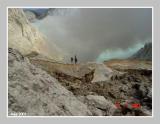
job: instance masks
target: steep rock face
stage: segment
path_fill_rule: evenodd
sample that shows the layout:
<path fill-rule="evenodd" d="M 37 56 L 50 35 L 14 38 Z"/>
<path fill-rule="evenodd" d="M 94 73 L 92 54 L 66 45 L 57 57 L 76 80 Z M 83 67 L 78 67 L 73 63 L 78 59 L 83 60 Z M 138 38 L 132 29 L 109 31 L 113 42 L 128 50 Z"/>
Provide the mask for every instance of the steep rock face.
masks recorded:
<path fill-rule="evenodd" d="M 22 9 L 9 8 L 8 11 L 8 44 L 10 48 L 12 48 L 16 49 L 22 53 L 24 55 L 28 54 L 34 51 L 35 51 L 43 55 L 49 57 L 47 58 L 52 58 L 59 61 L 63 59 L 63 55 L 59 48 L 54 44 L 49 42 L 47 42 L 46 38 L 34 27 L 33 27 L 27 19 Z"/>
<path fill-rule="evenodd" d="M 33 23 L 37 21 L 36 15 L 32 12 L 27 10 L 24 10 L 25 15 L 30 22 Z"/>
<path fill-rule="evenodd" d="M 25 115 L 33 116 L 31 115 L 38 116 L 40 115 L 45 116 L 51 116 L 60 115 L 60 116 L 67 115 L 74 115 L 72 116 L 78 115 L 76 116 L 82 115 L 80 116 L 92 115 L 92 114 L 85 104 L 84 104 L 77 99 L 72 93 L 61 86 L 57 80 L 49 75 L 44 71 L 32 65 L 27 58 L 22 55 L 17 51 L 10 48 L 9 50 L 8 61 L 8 99 L 9 115 L 13 115 L 16 111 L 16 113 L 22 112 L 27 114 Z"/>
<path fill-rule="evenodd" d="M 144 47 L 142 48 L 136 53 L 132 56 L 131 55 L 131 59 L 141 59 L 148 60 L 152 60 L 152 43 L 146 43 Z"/>

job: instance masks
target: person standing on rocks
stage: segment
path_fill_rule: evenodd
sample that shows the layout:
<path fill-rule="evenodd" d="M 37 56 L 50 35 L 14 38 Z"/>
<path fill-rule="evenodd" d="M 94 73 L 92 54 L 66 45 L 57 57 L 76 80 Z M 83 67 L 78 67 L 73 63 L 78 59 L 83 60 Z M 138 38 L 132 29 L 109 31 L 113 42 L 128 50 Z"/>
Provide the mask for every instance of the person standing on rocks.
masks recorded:
<path fill-rule="evenodd" d="M 73 57 L 71 57 L 71 65 L 73 62 Z"/>
<path fill-rule="evenodd" d="M 78 60 L 76 56 L 76 54 L 74 60 L 75 60 L 75 64 L 77 64 Z"/>

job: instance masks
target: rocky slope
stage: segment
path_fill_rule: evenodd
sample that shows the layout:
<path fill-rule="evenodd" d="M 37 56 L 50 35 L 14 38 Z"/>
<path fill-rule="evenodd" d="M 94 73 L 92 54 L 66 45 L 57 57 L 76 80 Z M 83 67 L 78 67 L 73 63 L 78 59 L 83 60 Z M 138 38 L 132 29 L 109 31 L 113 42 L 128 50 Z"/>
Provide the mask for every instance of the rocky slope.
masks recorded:
<path fill-rule="evenodd" d="M 103 96 L 94 95 L 82 96 L 77 97 L 73 95 L 73 93 L 69 91 L 60 84 L 59 81 L 52 77 L 44 71 L 39 68 L 38 68 L 31 64 L 28 58 L 23 56 L 20 52 L 9 47 L 8 60 L 8 114 L 11 115 L 19 115 L 19 113 L 24 113 L 24 115 L 29 116 L 80 116 L 103 115 L 113 115 L 116 110 L 116 108 L 114 104 L 110 101 L 106 100 Z"/>
<path fill-rule="evenodd" d="M 132 60 L 113 60 L 104 62 L 104 64 L 95 63 L 77 64 L 70 64 L 58 63 L 44 60 L 33 57 L 29 57 L 30 61 L 37 67 L 39 67 L 46 71 L 51 75 L 57 79 L 62 85 L 70 91 L 76 96 L 83 102 L 88 105 L 88 103 L 85 96 L 91 95 L 96 96 L 102 96 L 109 101 L 114 104 L 118 101 L 123 109 L 116 109 L 113 115 L 119 115 L 123 116 L 130 115 L 128 116 L 135 115 L 151 115 L 152 113 L 152 61 Z M 136 110 L 131 107 L 131 104 L 135 104 L 133 103 L 137 103 L 141 105 L 140 109 Z M 94 114 L 97 115 L 105 115 L 103 109 L 99 108 L 102 112 Z M 130 104 L 126 109 L 125 105 L 126 102 Z M 88 107 L 90 108 L 91 107 L 92 105 Z M 90 109 L 93 110 L 95 109 Z"/>
<path fill-rule="evenodd" d="M 123 101 L 127 101 L 129 103 L 135 102 L 139 102 L 142 108 L 144 116 L 145 115 L 151 115 L 152 113 L 152 63 L 151 61 L 139 60 L 112 60 L 104 62 L 104 64 L 111 68 L 115 73 L 116 74 L 111 77 L 111 81 L 113 82 L 114 87 L 112 87 L 111 92 L 112 97 Z M 135 113 L 135 114 L 136 115 L 141 113 Z M 117 85 L 119 86 L 115 86 L 114 83 Z"/>
<path fill-rule="evenodd" d="M 143 48 L 142 48 L 136 53 L 129 58 L 133 59 L 137 59 L 148 60 L 152 60 L 152 43 L 146 43 Z"/>
<path fill-rule="evenodd" d="M 38 115 L 47 116 L 136 116 L 148 116 L 152 115 L 152 70 L 145 68 L 139 70 L 136 68 L 124 69 L 123 67 L 124 63 L 117 62 L 122 65 L 115 68 L 115 61 L 112 67 L 112 64 L 106 62 L 103 64 L 90 63 L 81 65 L 67 64 L 39 60 L 31 57 L 26 57 L 16 50 L 10 48 L 8 56 L 8 99 L 9 115 L 20 115 L 17 113 L 25 113 L 26 116 L 40 116 Z M 131 104 L 136 104 L 140 104 L 140 108 L 133 108 Z M 120 108 L 115 105 L 118 101 Z M 98 76 L 103 78 L 96 78 L 96 81 L 93 79 Z M 104 68 L 104 65 L 111 67 L 109 68 Z M 126 103 L 128 104 L 126 107 Z"/>
<path fill-rule="evenodd" d="M 46 38 L 34 27 L 32 26 L 26 17 L 22 9 L 9 8 L 8 11 L 8 46 L 11 48 L 17 49 L 19 51 L 24 55 L 28 54 L 34 51 L 35 51 L 49 58 L 56 59 L 54 60 L 60 61 L 63 59 L 63 55 L 61 51 L 54 43 L 48 42 Z"/>

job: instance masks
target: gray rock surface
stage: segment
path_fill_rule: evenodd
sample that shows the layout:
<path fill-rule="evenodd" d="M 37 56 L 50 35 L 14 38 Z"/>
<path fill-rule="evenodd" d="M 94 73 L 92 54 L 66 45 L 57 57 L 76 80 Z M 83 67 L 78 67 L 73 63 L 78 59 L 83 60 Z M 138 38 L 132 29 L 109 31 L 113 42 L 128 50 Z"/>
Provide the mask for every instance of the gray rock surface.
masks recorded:
<path fill-rule="evenodd" d="M 11 49 L 9 49 L 8 64 L 9 64 L 8 71 L 8 93 L 9 101 L 8 99 L 9 113 L 7 114 L 11 115 L 16 112 L 23 112 L 30 116 L 35 115 L 33 116 L 40 115 L 44 116 L 55 115 L 71 115 L 76 116 L 82 115 L 80 116 L 92 115 L 92 114 L 89 110 L 86 105 L 79 101 L 71 92 L 67 90 L 62 86 L 61 86 L 57 80 L 49 75 L 45 72 L 31 64 L 28 59 L 22 56 L 18 51 Z"/>
<path fill-rule="evenodd" d="M 104 96 L 94 95 L 89 95 L 85 96 L 78 96 L 78 99 L 87 105 L 90 110 L 93 114 L 95 116 L 110 116 L 114 115 L 114 114 L 116 111 L 116 106 L 110 101 L 104 98 Z"/>
<path fill-rule="evenodd" d="M 89 105 L 93 105 L 94 106 L 98 109 L 102 111 L 104 111 L 102 112 L 106 114 L 105 115 L 109 116 L 113 115 L 116 110 L 116 107 L 115 106 L 111 101 L 107 100 L 102 96 L 92 95 L 88 95 L 86 98 L 88 102 Z"/>

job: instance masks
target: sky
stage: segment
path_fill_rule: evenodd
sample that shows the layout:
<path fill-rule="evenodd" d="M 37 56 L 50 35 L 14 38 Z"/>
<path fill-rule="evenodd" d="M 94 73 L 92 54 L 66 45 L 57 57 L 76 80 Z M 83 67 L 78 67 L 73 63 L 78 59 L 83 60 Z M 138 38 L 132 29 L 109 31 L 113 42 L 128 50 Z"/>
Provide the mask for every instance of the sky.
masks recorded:
<path fill-rule="evenodd" d="M 79 61 L 83 62 L 90 61 L 102 61 L 117 58 L 121 59 L 126 58 L 130 56 L 140 49 L 147 42 L 152 42 L 152 8 L 66 8 L 58 8 L 53 11 L 51 15 L 49 15 L 43 19 L 35 22 L 33 25 L 37 27 L 40 31 L 44 33 L 50 42 L 54 42 L 64 52 L 66 56 L 65 60 L 70 60 L 70 57 L 76 55 Z"/>

